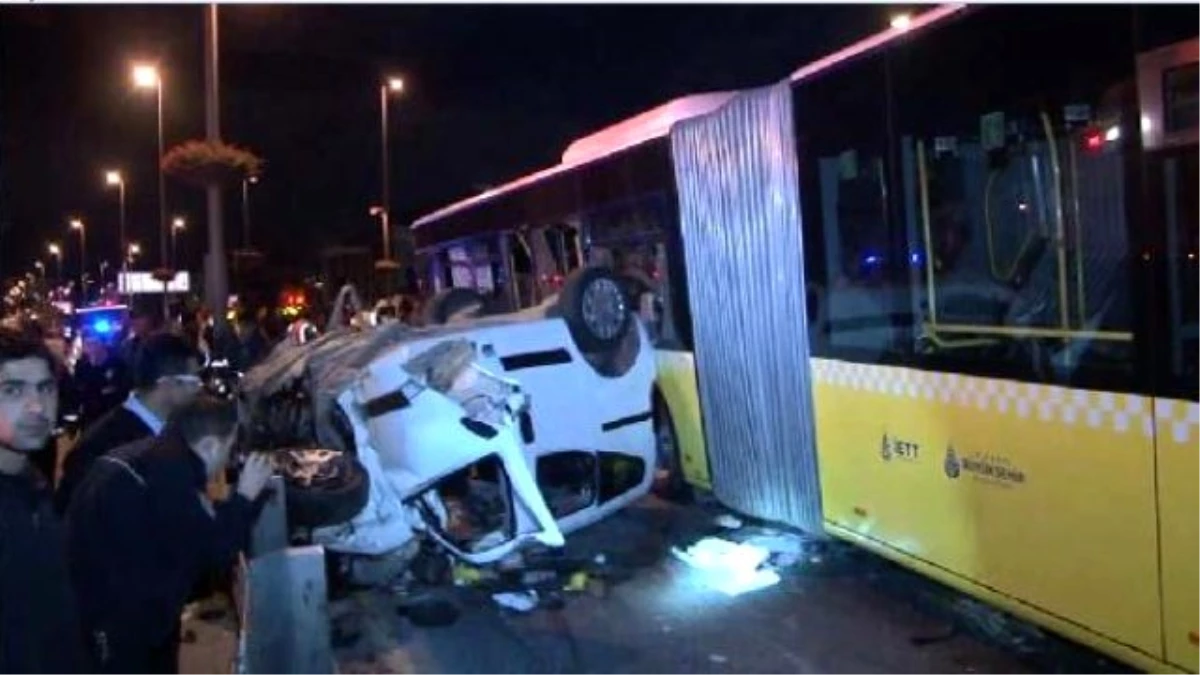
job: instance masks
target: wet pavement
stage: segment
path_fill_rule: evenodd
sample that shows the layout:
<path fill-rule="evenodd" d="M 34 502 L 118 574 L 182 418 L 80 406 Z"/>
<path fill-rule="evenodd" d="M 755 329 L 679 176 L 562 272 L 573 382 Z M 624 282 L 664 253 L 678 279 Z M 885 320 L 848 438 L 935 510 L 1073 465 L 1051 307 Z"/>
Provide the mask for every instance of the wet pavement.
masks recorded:
<path fill-rule="evenodd" d="M 382 591 L 360 592 L 343 601 L 360 609 L 353 615 L 370 617 L 339 638 L 338 661 L 341 672 L 462 673 L 723 672 L 1096 672 L 1114 668 L 1093 653 L 1046 638 L 1038 630 L 975 604 L 964 605 L 962 596 L 922 580 L 875 557 L 837 543 L 807 547 L 802 559 L 782 573 L 780 584 L 732 598 L 708 587 L 702 574 L 669 554 L 668 548 L 720 530 L 712 525 L 717 511 L 698 506 L 684 508 L 650 499 L 570 538 L 569 553 L 584 559 L 603 552 L 609 567 L 625 578 L 599 588 L 603 591 L 568 595 L 561 609 L 538 609 L 524 613 L 499 608 L 486 592 L 460 588 L 453 595 L 462 615 L 454 625 L 436 628 L 415 626 L 396 611 L 396 598 Z"/>

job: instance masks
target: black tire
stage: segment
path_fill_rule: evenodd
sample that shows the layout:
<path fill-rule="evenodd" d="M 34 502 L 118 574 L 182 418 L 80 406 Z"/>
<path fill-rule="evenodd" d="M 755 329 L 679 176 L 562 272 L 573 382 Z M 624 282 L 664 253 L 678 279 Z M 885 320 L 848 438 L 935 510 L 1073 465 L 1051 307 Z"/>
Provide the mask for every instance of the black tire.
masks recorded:
<path fill-rule="evenodd" d="M 652 492 L 659 497 L 670 501 L 687 502 L 691 497 L 691 488 L 684 479 L 678 441 L 670 411 L 662 398 L 656 394 L 654 398 L 653 418 L 657 457 Z"/>
<path fill-rule="evenodd" d="M 626 291 L 619 277 L 604 267 L 586 267 L 575 270 L 567 277 L 558 300 L 557 312 L 566 322 L 577 347 L 584 353 L 606 352 L 618 349 L 633 325 L 633 314 Z M 597 309 L 606 316 L 595 317 L 591 308 Z M 593 321 L 598 320 L 605 322 L 598 325 Z"/>
<path fill-rule="evenodd" d="M 336 479 L 306 486 L 285 475 L 287 516 L 290 525 L 306 528 L 314 528 L 336 525 L 349 521 L 362 511 L 369 499 L 369 481 L 365 469 L 351 456 L 341 453 L 336 461 L 342 462 L 341 470 Z"/>
<path fill-rule="evenodd" d="M 479 307 L 477 315 L 481 315 L 485 313 L 487 305 L 486 299 L 476 291 L 464 288 L 450 288 L 440 292 L 431 299 L 425 313 L 425 323 L 429 325 L 440 325 L 446 323 L 449 318 L 455 314 L 476 305 Z"/>

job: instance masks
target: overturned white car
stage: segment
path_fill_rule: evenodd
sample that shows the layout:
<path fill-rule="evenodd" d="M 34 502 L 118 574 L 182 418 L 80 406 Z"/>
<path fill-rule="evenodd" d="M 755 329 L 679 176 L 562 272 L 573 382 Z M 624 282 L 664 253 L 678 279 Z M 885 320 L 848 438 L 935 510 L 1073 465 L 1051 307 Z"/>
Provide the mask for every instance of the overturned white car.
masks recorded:
<path fill-rule="evenodd" d="M 339 329 L 304 344 L 283 344 L 241 381 L 240 401 L 252 448 L 277 450 L 285 477 L 290 524 L 330 551 L 367 556 L 393 556 L 412 549 L 417 541 L 431 541 L 475 565 L 496 561 L 528 543 L 562 546 L 563 535 L 601 519 L 647 493 L 655 476 L 656 452 L 650 403 L 655 367 L 649 340 L 617 278 L 604 268 L 584 268 L 571 275 L 559 296 L 522 313 L 480 317 L 481 300 L 458 288 L 442 295 L 431 306 L 435 325 L 415 329 L 395 322 L 361 330 Z"/>

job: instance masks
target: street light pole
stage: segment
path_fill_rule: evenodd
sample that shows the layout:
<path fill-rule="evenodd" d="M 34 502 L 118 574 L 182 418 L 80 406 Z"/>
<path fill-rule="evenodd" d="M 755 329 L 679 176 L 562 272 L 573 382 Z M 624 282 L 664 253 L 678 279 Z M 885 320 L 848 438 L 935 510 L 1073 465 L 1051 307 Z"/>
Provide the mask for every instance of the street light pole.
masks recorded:
<path fill-rule="evenodd" d="M 55 261 L 55 277 L 56 281 L 62 282 L 62 270 L 61 247 L 56 243 L 51 242 L 47 246 L 48 253 Z"/>
<path fill-rule="evenodd" d="M 171 231 L 171 265 L 173 270 L 178 263 L 177 242 L 178 233 L 186 228 L 186 221 L 181 217 L 175 217 L 172 222 Z"/>
<path fill-rule="evenodd" d="M 383 261 L 392 261 L 389 224 L 390 210 L 390 163 L 389 140 L 389 93 L 399 94 L 404 88 L 404 81 L 398 77 L 389 77 L 380 86 L 381 153 L 381 184 L 380 207 L 382 211 L 381 221 L 384 229 L 383 240 Z"/>
<path fill-rule="evenodd" d="M 225 322 L 228 285 L 222 217 L 222 193 L 217 183 L 210 183 L 206 189 L 209 251 L 205 274 L 209 309 L 218 327 L 224 329 Z M 219 61 L 218 4 L 210 3 L 205 14 L 205 93 L 206 139 L 211 142 L 220 142 L 219 93 L 218 81 Z"/>
<path fill-rule="evenodd" d="M 111 186 L 116 186 L 118 190 L 119 212 L 119 251 L 124 251 L 126 246 L 126 186 L 124 175 L 119 171 L 113 171 L 106 172 L 106 183 Z M 125 267 L 122 263 L 121 270 L 126 271 Z"/>
<path fill-rule="evenodd" d="M 75 218 L 70 221 L 71 228 L 79 231 L 80 237 L 80 286 L 81 300 L 86 302 L 86 270 L 87 266 L 86 261 L 86 225 L 81 219 Z"/>
<path fill-rule="evenodd" d="M 390 192 L 389 188 L 390 176 L 389 155 L 388 92 L 388 86 L 385 82 L 380 87 L 381 135 L 381 188 L 380 203 L 385 214 L 390 211 Z M 384 259 L 390 259 L 390 250 L 385 234 L 384 243 Z"/>
<path fill-rule="evenodd" d="M 249 197 L 249 186 L 258 183 L 258 176 L 249 176 L 242 179 L 242 205 L 243 241 L 243 247 L 247 252 L 252 249 L 251 238 L 251 215 Z"/>

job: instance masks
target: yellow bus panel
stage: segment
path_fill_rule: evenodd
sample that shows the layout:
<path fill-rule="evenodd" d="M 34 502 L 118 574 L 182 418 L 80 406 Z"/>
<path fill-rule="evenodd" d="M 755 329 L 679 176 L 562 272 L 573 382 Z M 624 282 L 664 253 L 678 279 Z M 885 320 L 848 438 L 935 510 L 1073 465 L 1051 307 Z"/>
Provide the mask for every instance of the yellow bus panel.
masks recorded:
<path fill-rule="evenodd" d="M 1199 671 L 1197 640 L 1200 623 L 1198 619 L 1200 601 L 1200 533 L 1200 447 L 1200 407 L 1196 403 L 1159 399 L 1155 405 L 1159 484 L 1164 638 L 1167 661 L 1191 672 Z"/>
<path fill-rule="evenodd" d="M 1159 599 L 1152 404 L 1149 398 L 813 358 L 815 412 L 825 519 L 837 527 L 920 559 L 1094 634 L 1093 645 L 1102 649 L 1115 641 L 1151 657 L 1161 655 L 1163 642 Z"/>
<path fill-rule="evenodd" d="M 672 417 L 679 449 L 684 478 L 689 484 L 711 490 L 711 482 L 698 393 L 694 354 L 682 351 L 658 350 L 656 354 L 657 360 L 658 385 Z"/>

